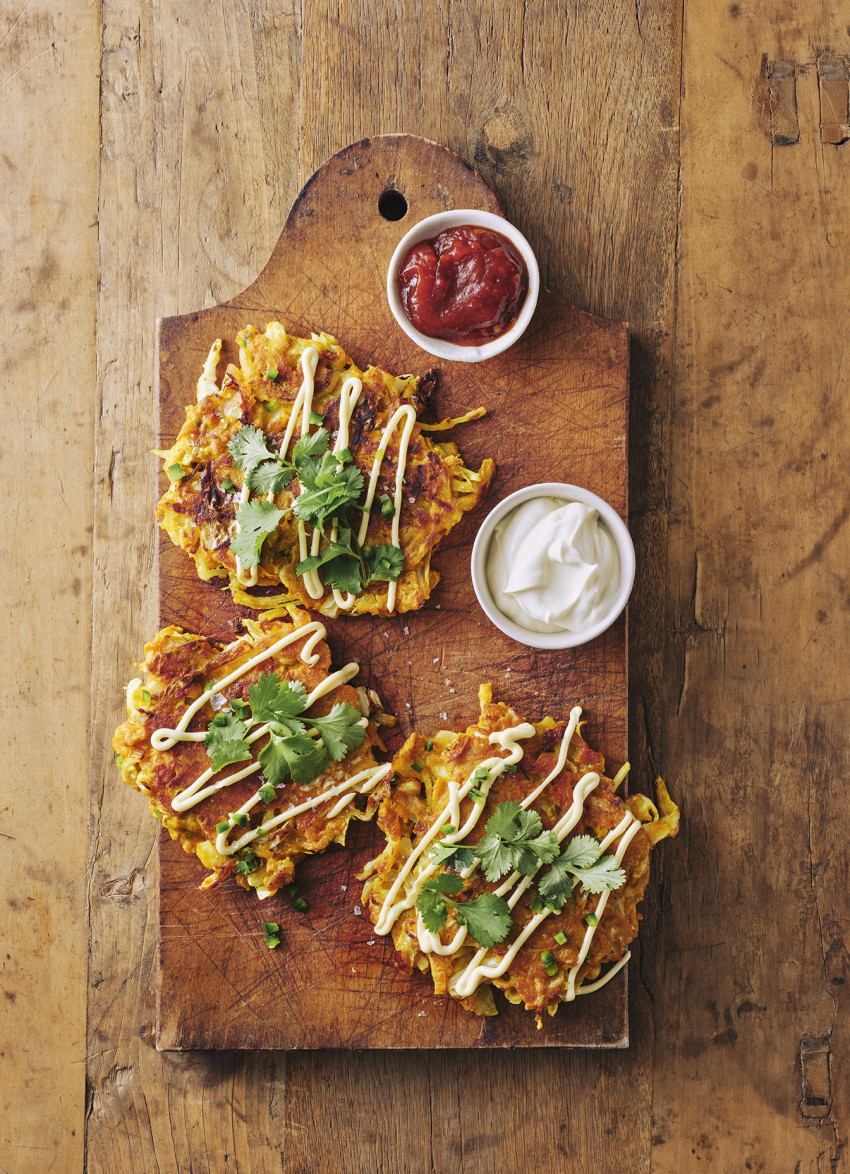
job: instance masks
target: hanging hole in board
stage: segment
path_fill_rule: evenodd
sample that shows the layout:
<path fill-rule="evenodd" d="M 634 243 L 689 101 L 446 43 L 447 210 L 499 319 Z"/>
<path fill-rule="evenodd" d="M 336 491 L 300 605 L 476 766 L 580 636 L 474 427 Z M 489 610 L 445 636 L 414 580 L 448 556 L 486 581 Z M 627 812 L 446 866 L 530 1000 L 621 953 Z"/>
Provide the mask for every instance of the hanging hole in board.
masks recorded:
<path fill-rule="evenodd" d="M 399 221 L 405 216 L 408 210 L 408 202 L 401 192 L 391 188 L 382 193 L 378 201 L 378 211 L 383 218 L 389 221 Z"/>

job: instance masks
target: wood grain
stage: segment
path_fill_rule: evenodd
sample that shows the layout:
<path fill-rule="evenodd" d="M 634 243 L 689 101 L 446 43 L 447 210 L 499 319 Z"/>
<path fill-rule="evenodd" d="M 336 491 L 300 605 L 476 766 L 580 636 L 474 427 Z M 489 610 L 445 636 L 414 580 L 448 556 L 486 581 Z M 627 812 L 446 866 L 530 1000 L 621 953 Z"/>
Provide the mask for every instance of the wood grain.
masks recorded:
<path fill-rule="evenodd" d="M 846 22 L 820 25 L 802 5 L 777 25 L 737 5 L 714 10 L 701 7 L 700 44 L 687 45 L 682 167 L 687 195 L 681 214 L 674 447 L 671 466 L 669 633 L 665 698 L 667 755 L 679 768 L 688 831 L 684 851 L 664 857 L 665 908 L 649 985 L 668 994 L 656 1004 L 658 1039 L 666 1041 L 664 1062 L 656 1066 L 657 1169 L 672 1172 L 710 1161 L 722 1169 L 843 1170 L 847 1107 L 848 1028 L 845 1002 L 848 858 L 843 843 L 847 822 L 842 782 L 848 773 L 847 678 L 850 535 L 846 464 L 848 431 L 847 358 L 842 326 L 850 282 L 836 227 L 850 205 L 847 155 L 822 141 L 817 56 L 848 49 Z M 773 61 L 790 61 L 794 106 L 766 124 L 759 115 L 773 85 Z M 710 143 L 723 147 L 722 158 L 700 140 L 708 105 L 713 113 Z M 739 1129 L 743 1096 L 747 1098 L 748 1136 Z M 713 53 L 718 77 L 696 66 Z M 785 133 L 792 114 L 800 137 Z"/>
<path fill-rule="evenodd" d="M 86 818 L 88 738 L 88 658 L 91 623 L 91 475 L 95 369 L 93 298 L 75 299 L 74 286 L 96 286 L 98 26 L 94 10 L 68 12 L 55 4 L 38 2 L 0 17 L 0 261 L 6 321 L 5 429 L 0 445 L 7 493 L 0 520 L 0 542 L 5 570 L 0 638 L 7 667 L 0 728 L 4 750 L 0 885 L 4 929 L 0 963 L 0 1168 L 10 1172 L 81 1168 L 84 1153 L 85 1051 Z M 48 1128 L 42 1099 L 48 1088 L 52 1121 Z"/>
<path fill-rule="evenodd" d="M 846 481 L 845 226 L 850 208 L 844 98 L 833 77 L 850 55 L 844 6 L 807 0 L 742 4 L 534 0 L 523 5 L 396 0 L 382 7 L 356 0 L 102 1 L 21 0 L 0 14 L 4 212 L 0 236 L 10 342 L 6 444 L 12 483 L 30 470 L 13 455 L 43 444 L 57 465 L 70 511 L 49 524 L 20 505 L 3 631 L 18 671 L 7 721 L 11 817 L 49 793 L 69 823 L 48 822 L 26 876 L 40 913 L 11 920 L 2 983 L 18 1000 L 4 999 L 0 1166 L 7 1170 L 131 1171 L 493 1171 L 610 1169 L 671 1174 L 705 1168 L 832 1174 L 847 1167 L 846 855 L 841 839 L 847 766 Z M 153 1042 L 154 872 L 149 816 L 114 776 L 109 749 L 127 665 L 156 625 L 150 463 L 154 319 L 231 298 L 256 276 L 301 185 L 333 151 L 366 135 L 403 130 L 443 142 L 477 168 L 541 257 L 545 284 L 576 307 L 632 324 L 630 523 L 640 555 L 630 637 L 631 762 L 639 785 L 660 770 L 685 807 L 682 835 L 658 855 L 630 994 L 631 1042 L 627 1053 L 281 1053 L 157 1054 Z M 84 688 L 64 695 L 62 790 L 53 747 L 56 714 L 39 706 L 47 649 L 62 649 L 66 682 L 83 681 L 90 579 L 94 583 L 88 1052 L 83 1051 L 82 814 L 86 807 Z M 791 62 L 798 142 L 782 146 L 770 121 L 775 62 Z M 75 376 L 61 412 L 19 411 L 72 356 Z M 90 425 L 96 425 L 94 565 L 86 513 Z M 17 848 L 8 844 L 2 891 L 20 890 Z M 48 243 L 62 279 L 35 280 Z M 62 570 L 82 588 L 73 598 L 52 591 Z M 56 911 L 45 956 L 41 898 Z M 97 379 L 88 357 L 97 315 Z M 52 590 L 35 594 L 31 567 Z"/>
<path fill-rule="evenodd" d="M 600 493 L 625 517 L 627 480 L 628 334 L 626 326 L 581 313 L 544 291 L 526 336 L 511 350 L 484 364 L 438 363 L 437 419 L 484 405 L 487 417 L 455 437 L 473 468 L 487 455 L 498 469 L 487 504 L 448 536 L 434 560 L 443 580 L 425 610 L 395 618 L 327 621 L 334 664 L 360 663 L 360 682 L 376 690 L 400 722 L 390 744 L 397 747 L 413 729 L 462 728 L 478 716 L 478 684 L 485 679 L 524 716 L 537 720 L 549 713 L 565 718 L 573 703 L 583 703 L 588 720 L 586 734 L 616 768 L 628 757 L 625 618 L 591 645 L 555 653 L 517 647 L 488 622 L 476 601 L 469 574 L 472 541 L 484 511 L 511 492 L 534 481 L 568 480 Z M 305 863 L 297 872 L 311 916 L 294 916 L 283 897 L 258 907 L 233 885 L 199 895 L 199 866 L 162 836 L 160 855 L 158 1044 L 164 1048 L 370 1048 L 626 1046 L 628 1037 L 625 973 L 593 998 L 579 999 L 538 1030 L 531 1015 L 500 1000 L 500 1016 L 483 1020 L 464 1012 L 456 1003 L 432 997 L 430 983 L 395 970 L 391 941 L 377 937 L 369 920 L 360 915 L 358 874 L 384 843 L 372 826 L 351 837 L 351 846 Z M 444 148 L 414 136 L 376 136 L 346 148 L 323 165 L 298 196 L 268 263 L 254 284 L 224 306 L 161 321 L 159 332 L 160 450 L 172 445 L 212 338 L 227 339 L 225 360 L 236 361 L 234 335 L 242 326 L 280 319 L 294 335 L 327 328 L 363 368 L 371 361 L 393 371 L 428 370 L 434 361 L 407 340 L 392 318 L 384 292 L 386 265 L 409 225 L 448 206 L 497 209 L 492 193 L 466 164 Z M 237 609 L 219 583 L 200 584 L 189 557 L 166 540 L 159 555 L 161 621 L 228 640 L 247 609 Z M 409 202 L 405 218 L 391 222 L 380 216 L 379 199 L 390 188 Z M 260 918 L 280 922 L 285 942 L 272 955 L 261 944 Z M 339 248 L 326 248 L 331 227 Z"/>

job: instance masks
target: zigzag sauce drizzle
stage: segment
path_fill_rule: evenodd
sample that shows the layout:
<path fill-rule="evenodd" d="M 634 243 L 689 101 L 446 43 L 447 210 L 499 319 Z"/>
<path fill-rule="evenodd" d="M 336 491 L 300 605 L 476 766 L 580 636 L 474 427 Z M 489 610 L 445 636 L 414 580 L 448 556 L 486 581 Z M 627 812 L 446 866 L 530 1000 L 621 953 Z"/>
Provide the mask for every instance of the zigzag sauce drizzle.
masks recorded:
<path fill-rule="evenodd" d="M 160 728 L 151 735 L 151 745 L 158 751 L 170 750 L 179 742 L 203 742 L 207 735 L 202 732 L 188 732 L 187 727 L 195 714 L 218 693 L 256 666 L 271 658 L 285 647 L 309 635 L 300 654 L 301 660 L 308 665 L 315 664 L 319 658 L 314 646 L 327 635 L 324 624 L 315 621 L 294 630 L 253 657 L 201 694 L 186 710 L 175 728 Z M 368 794 L 391 770 L 390 763 L 361 771 L 298 805 L 289 808 L 257 827 L 246 831 L 240 838 L 232 843 L 227 842 L 228 831 L 218 834 L 215 844 L 216 850 L 223 855 L 233 855 L 258 836 L 272 830 L 305 811 L 319 806 L 329 799 L 339 796 L 339 800 L 328 814 L 329 819 L 341 813 L 354 794 Z M 210 767 L 172 799 L 171 807 L 178 812 L 188 810 L 211 795 L 259 770 L 261 764 L 256 759 L 243 768 L 208 786 L 204 786 L 215 773 Z M 353 678 L 359 670 L 359 664 L 352 662 L 324 679 L 307 697 L 305 709 L 309 708 L 320 698 Z M 262 798 L 258 790 L 234 814 L 240 815 L 249 812 Z M 269 726 L 264 724 L 245 738 L 248 743 L 254 743 L 269 732 Z M 128 692 L 134 692 L 141 682 L 135 681 L 128 686 Z"/>
<path fill-rule="evenodd" d="M 417 861 L 434 841 L 445 822 L 459 824 L 459 802 L 473 786 L 474 771 L 460 787 L 452 780 L 449 784 L 449 802 L 408 859 L 385 899 L 376 926 L 376 933 L 387 934 L 401 913 L 414 907 L 425 881 L 437 872 L 439 866 L 430 864 L 419 870 L 404 900 L 397 901 L 398 893 Z M 467 966 L 450 982 L 452 993 L 461 998 L 470 997 L 485 978 L 499 977 L 507 971 L 511 962 L 525 942 L 551 912 L 545 908 L 532 918 L 504 956 L 490 966 L 485 963 L 489 951 L 480 947 Z M 490 736 L 490 743 L 498 742 L 513 752 L 507 759 L 488 759 L 479 765 L 488 768 L 489 776 L 480 789 L 486 798 L 494 780 L 504 771 L 504 765 L 520 761 L 522 752 L 515 739 L 532 737 L 535 727 L 525 724 Z M 553 828 L 560 844 L 581 819 L 586 799 L 600 783 L 599 773 L 589 772 L 581 777 L 574 790 L 573 803 Z M 577 961 L 568 974 L 566 1001 L 572 1001 L 577 994 L 588 993 L 606 984 L 628 961 L 628 952 L 601 979 L 575 987 L 576 977 L 588 954 L 596 927 L 588 924 Z M 570 743 L 581 714 L 581 707 L 574 707 L 562 739 L 554 769 L 520 804 L 526 810 L 565 766 Z M 467 927 L 460 926 L 449 944 L 444 945 L 437 934 L 430 933 L 419 914 L 417 920 L 417 938 L 421 951 L 447 956 L 455 953 L 468 937 Z M 621 863 L 629 843 L 640 827 L 640 822 L 627 812 L 623 819 L 600 843 L 599 856 L 603 855 L 618 836 L 622 837 L 616 852 L 617 863 Z M 533 880 L 514 871 L 494 892 L 505 898 L 512 910 Z M 448 844 L 462 841 L 476 824 L 484 808 L 476 804 L 464 825 L 441 841 Z M 595 911 L 600 920 L 609 896 L 607 889 L 601 895 Z M 459 875 L 467 879 L 481 862 L 477 859 Z"/>
<path fill-rule="evenodd" d="M 380 468 L 386 455 L 389 440 L 400 422 L 404 420 L 400 440 L 394 492 L 394 512 L 392 526 L 392 545 L 400 549 L 399 532 L 404 480 L 409 442 L 416 422 L 416 412 L 411 404 L 399 406 L 386 425 L 372 465 L 366 499 L 362 507 L 362 518 L 357 540 L 362 547 L 367 534 L 371 508 L 374 501 Z M 299 411 L 301 415 L 301 437 L 308 435 L 319 354 L 315 347 L 308 345 L 301 354 L 302 383 L 295 400 L 279 451 L 285 456 L 292 440 Z M 338 435 L 332 451 L 337 454 L 348 448 L 350 423 L 362 390 L 362 380 L 351 375 L 343 383 L 340 394 Z M 306 590 L 312 599 L 321 599 L 325 590 L 317 570 L 302 575 Z M 236 564 L 236 578 L 244 586 L 255 586 L 258 580 L 258 563 L 246 571 L 237 557 Z M 308 554 L 305 522 L 298 520 L 299 558 L 304 561 Z M 343 594 L 334 587 L 333 595 L 336 605 L 344 610 L 350 609 L 356 598 L 349 593 Z M 397 591 L 396 581 L 388 583 L 387 609 L 394 611 Z M 312 536 L 309 554 L 318 555 L 322 533 L 316 528 Z M 249 500 L 250 491 L 246 481 L 240 495 L 240 505 Z M 331 543 L 338 537 L 338 524 L 332 522 Z M 274 494 L 270 493 L 266 500 L 273 501 Z M 202 379 L 206 378 L 209 359 Z"/>

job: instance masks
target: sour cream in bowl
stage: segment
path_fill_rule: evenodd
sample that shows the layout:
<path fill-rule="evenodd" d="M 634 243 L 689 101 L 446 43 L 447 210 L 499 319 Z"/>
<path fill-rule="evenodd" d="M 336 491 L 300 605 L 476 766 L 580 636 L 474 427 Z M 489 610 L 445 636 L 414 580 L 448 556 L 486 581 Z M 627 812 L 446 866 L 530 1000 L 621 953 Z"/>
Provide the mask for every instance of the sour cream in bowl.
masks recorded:
<path fill-rule="evenodd" d="M 625 523 L 606 501 L 580 487 L 562 483 L 542 483 L 514 492 L 495 507 L 481 526 L 472 552 L 472 578 L 477 597 L 488 618 L 504 633 L 522 644 L 545 649 L 563 649 L 586 643 L 610 627 L 623 610 L 633 586 L 635 570 L 634 548 Z"/>

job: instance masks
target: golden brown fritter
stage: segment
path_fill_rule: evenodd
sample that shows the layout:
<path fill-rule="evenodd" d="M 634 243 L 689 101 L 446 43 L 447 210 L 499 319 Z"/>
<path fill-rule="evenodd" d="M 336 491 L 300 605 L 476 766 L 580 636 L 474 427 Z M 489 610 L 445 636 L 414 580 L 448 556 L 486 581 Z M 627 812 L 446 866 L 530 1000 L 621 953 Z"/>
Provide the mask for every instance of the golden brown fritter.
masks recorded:
<path fill-rule="evenodd" d="M 302 339 L 289 336 L 279 322 L 271 322 L 263 333 L 249 325 L 238 335 L 240 367 L 229 365 L 219 388 L 214 378 L 222 341 L 215 342 L 198 385 L 198 402 L 186 408 L 186 421 L 172 449 L 162 456 L 174 482 L 159 502 L 157 518 L 172 540 L 194 559 L 200 578 L 227 577 L 236 602 L 259 609 L 296 603 L 332 617 L 342 609 L 327 586 L 320 597 L 311 596 L 295 568 L 300 559 L 297 521 L 291 511 L 299 491 L 298 479 L 274 496 L 274 504 L 285 513 L 277 528 L 263 544 L 255 586 L 240 580 L 232 543 L 244 480 L 227 447 L 244 424 L 262 430 L 271 451 L 278 452 L 303 381 L 301 359 L 308 346 L 319 351 L 311 409 L 335 442 L 340 425 L 340 394 L 346 378 L 357 377 L 363 384 L 351 421 L 348 448 L 367 485 L 385 427 L 399 407 L 410 404 L 418 417 L 426 407 L 436 375 L 395 377 L 374 365 L 361 372 L 333 338 L 325 333 Z M 374 581 L 366 585 L 347 614 L 389 614 L 422 608 L 440 578 L 429 564 L 437 544 L 482 497 L 494 472 L 493 461 L 485 460 L 478 472 L 466 468 L 454 443 L 432 441 L 415 422 L 410 440 L 402 485 L 399 543 L 404 559 L 393 608 L 388 607 L 389 583 Z M 379 474 L 364 544 L 373 547 L 392 543 L 392 520 L 382 513 L 381 497 L 394 497 L 401 430 L 397 427 L 389 440 Z M 476 411 L 461 420 L 484 414 Z"/>
<path fill-rule="evenodd" d="M 491 987 L 501 988 L 510 1002 L 522 1003 L 540 1016 L 544 1008 L 551 1013 L 599 978 L 603 967 L 622 959 L 638 928 L 637 906 L 647 885 L 651 845 L 678 830 L 678 812 L 659 779 L 659 812 L 644 795 L 622 800 L 615 794 L 620 780 L 605 778 L 603 757 L 587 746 L 577 729 L 579 710 L 574 710 L 569 723 L 546 719 L 528 726 L 508 705 L 492 703 L 489 685 L 480 689 L 481 713 L 478 723 L 461 733 L 443 730 L 427 740 L 414 732 L 393 760 L 393 785 L 379 807 L 378 823 L 387 838 L 386 849 L 365 868 L 364 901 L 379 932 L 391 932 L 398 954 L 411 969 L 430 970 L 437 994 L 450 994 L 475 1014 L 496 1014 Z M 464 868 L 459 861 L 435 865 L 430 855 L 439 844 L 458 843 L 474 848 L 485 834 L 485 827 L 501 803 L 522 802 L 540 787 L 540 793 L 527 807 L 538 814 L 544 831 L 555 830 L 561 853 L 578 837 L 592 836 L 600 845 L 609 837 L 605 855 L 615 855 L 621 843 L 625 882 L 602 899 L 577 882 L 560 910 L 554 911 L 543 902 L 537 887 L 550 865 L 542 863 L 528 882 L 516 872 L 512 879 L 486 880 L 481 862 Z M 416 906 L 424 884 L 453 872 L 458 892 L 454 896 L 460 907 L 487 893 L 509 901 L 512 924 L 504 940 L 483 952 L 449 905 L 445 926 L 433 941 L 447 952 L 435 951 Z M 481 768 L 483 762 L 510 758 L 512 745 L 520 748 L 515 772 Z M 509 952 L 513 955 L 502 974 L 470 976 L 476 966 L 496 969 Z M 447 951 L 460 931 L 460 946 L 453 952 Z M 600 908 L 598 925 L 588 925 Z M 557 769 L 563 742 L 563 766 Z"/>
<path fill-rule="evenodd" d="M 245 634 L 228 645 L 172 627 L 164 628 L 145 648 L 144 677 L 127 685 L 128 720 L 115 732 L 113 744 L 124 781 L 147 796 L 152 811 L 189 854 L 195 854 L 211 873 L 200 887 L 211 888 L 233 874 L 240 885 L 266 898 L 292 880 L 295 863 L 305 855 L 324 851 L 331 842 L 343 843 L 350 820 L 371 818 L 377 805 L 375 790 L 390 772 L 375 761 L 373 750 L 382 746 L 374 722 L 363 716 L 364 741 L 338 761 L 329 760 L 320 774 L 309 783 L 295 783 L 291 777 L 266 792 L 268 799 L 258 794 L 267 781 L 257 769 L 182 810 L 174 810 L 173 801 L 212 766 L 203 741 L 179 741 L 170 748 L 157 750 L 150 740 L 157 730 L 175 731 L 188 707 L 203 695 L 206 699 L 186 726 L 186 733 L 204 733 L 217 715 L 232 715 L 261 677 L 274 672 L 281 681 L 301 683 L 309 694 L 319 691 L 315 702 L 304 711 L 303 720 L 309 731 L 311 718 L 327 715 L 336 704 L 347 703 L 368 714 L 367 694 L 347 683 L 358 667 L 353 664 L 333 676 L 323 625 L 294 609 L 289 622 L 271 617 L 247 622 Z M 251 761 L 236 761 L 211 775 L 205 789 L 254 765 L 268 737 L 260 737 L 251 747 Z M 229 684 L 210 689 L 254 658 L 291 637 L 290 641 Z M 264 834 L 255 835 L 257 829 L 275 819 L 278 823 Z M 222 844 L 218 825 L 233 823 Z M 277 819 L 294 808 L 304 808 L 291 818 Z M 232 817 L 246 806 L 244 821 Z"/>

